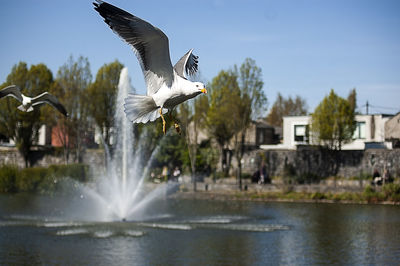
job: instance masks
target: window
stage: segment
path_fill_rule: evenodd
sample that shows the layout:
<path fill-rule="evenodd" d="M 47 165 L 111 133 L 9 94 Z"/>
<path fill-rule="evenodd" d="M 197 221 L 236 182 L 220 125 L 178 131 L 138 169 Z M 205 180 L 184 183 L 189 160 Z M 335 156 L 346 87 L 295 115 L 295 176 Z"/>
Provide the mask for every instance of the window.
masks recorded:
<path fill-rule="evenodd" d="M 357 122 L 356 128 L 354 133 L 353 135 L 353 139 L 363 139 L 367 138 L 365 136 L 365 131 L 366 127 L 365 122 Z"/>
<path fill-rule="evenodd" d="M 295 125 L 294 128 L 294 137 L 295 141 L 300 142 L 309 142 L 309 126 L 307 125 Z"/>
<path fill-rule="evenodd" d="M 261 144 L 265 143 L 264 142 L 264 134 L 263 130 L 259 130 L 259 137 L 258 142 Z"/>

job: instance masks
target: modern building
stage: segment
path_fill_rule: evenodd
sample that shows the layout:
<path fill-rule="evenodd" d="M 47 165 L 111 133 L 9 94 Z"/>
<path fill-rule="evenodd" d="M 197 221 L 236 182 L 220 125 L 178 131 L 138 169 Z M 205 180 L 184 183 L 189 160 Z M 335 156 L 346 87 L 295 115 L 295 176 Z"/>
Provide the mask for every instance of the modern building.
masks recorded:
<path fill-rule="evenodd" d="M 393 131 L 397 132 L 399 125 L 394 121 L 392 121 L 394 115 L 376 114 L 371 115 L 356 115 L 355 118 L 357 126 L 353 136 L 353 141 L 342 146 L 342 150 L 362 150 L 372 148 L 381 148 L 392 149 L 392 143 L 385 134 L 386 131 Z M 261 145 L 261 149 L 285 149 L 294 150 L 300 145 L 317 145 L 317 143 L 313 143 L 313 139 L 310 132 L 311 116 L 287 116 L 283 118 L 283 140 L 281 144 L 275 145 Z M 399 133 L 397 133 L 392 136 L 396 137 Z"/>

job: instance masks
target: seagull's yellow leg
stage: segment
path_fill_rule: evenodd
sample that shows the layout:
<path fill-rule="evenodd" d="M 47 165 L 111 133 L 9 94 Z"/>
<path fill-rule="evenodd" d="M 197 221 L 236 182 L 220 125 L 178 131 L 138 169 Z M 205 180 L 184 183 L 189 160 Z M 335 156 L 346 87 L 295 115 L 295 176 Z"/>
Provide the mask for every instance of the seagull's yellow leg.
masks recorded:
<path fill-rule="evenodd" d="M 165 136 L 166 133 L 166 122 L 162 113 L 162 106 L 159 111 L 161 117 L 163 122 L 163 132 Z"/>

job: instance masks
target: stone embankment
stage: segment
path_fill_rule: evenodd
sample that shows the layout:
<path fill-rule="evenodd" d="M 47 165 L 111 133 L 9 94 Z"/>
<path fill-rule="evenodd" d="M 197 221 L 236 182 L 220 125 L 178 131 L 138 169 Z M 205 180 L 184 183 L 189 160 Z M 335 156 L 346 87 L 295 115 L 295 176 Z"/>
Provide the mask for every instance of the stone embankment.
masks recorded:
<path fill-rule="evenodd" d="M 333 193 L 356 192 L 362 192 L 367 186 L 371 184 L 371 180 L 324 180 L 316 184 L 299 184 L 293 185 L 289 184 L 285 184 L 280 180 L 272 180 L 271 184 L 258 184 L 249 182 L 249 180 L 243 180 L 242 185 L 242 191 L 255 192 L 287 192 L 289 191 L 307 193 Z M 196 189 L 198 191 L 221 192 L 219 193 L 239 191 L 239 185 L 235 178 L 227 178 L 218 180 L 215 182 L 210 178 L 205 178 L 203 182 L 197 182 Z M 185 177 L 182 186 L 183 187 L 188 190 L 193 190 L 193 185 L 190 181 L 190 177 Z"/>

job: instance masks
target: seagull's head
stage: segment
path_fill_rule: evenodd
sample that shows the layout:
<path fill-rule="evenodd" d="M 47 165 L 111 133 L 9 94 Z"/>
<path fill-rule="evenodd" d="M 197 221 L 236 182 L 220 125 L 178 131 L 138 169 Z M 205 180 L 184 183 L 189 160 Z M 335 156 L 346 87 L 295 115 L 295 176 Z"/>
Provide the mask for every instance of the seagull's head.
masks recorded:
<path fill-rule="evenodd" d="M 200 82 L 194 82 L 194 84 L 196 92 L 198 92 L 206 94 L 207 92 L 207 91 L 204 84 Z"/>

